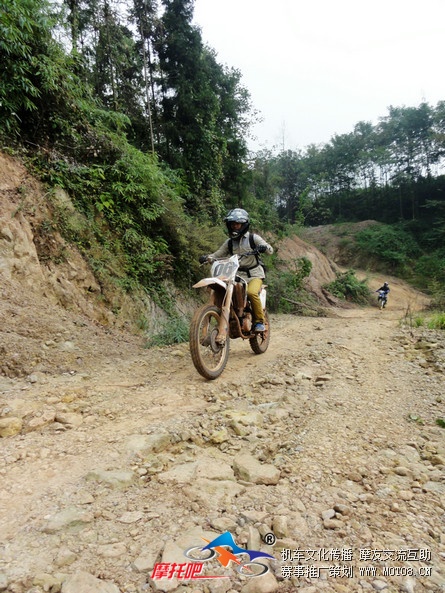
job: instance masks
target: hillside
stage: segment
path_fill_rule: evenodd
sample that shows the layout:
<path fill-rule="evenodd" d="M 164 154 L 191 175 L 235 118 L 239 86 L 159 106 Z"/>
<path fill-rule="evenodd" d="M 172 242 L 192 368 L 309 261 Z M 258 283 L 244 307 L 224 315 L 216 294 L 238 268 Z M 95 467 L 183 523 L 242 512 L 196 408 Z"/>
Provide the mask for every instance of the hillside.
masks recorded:
<path fill-rule="evenodd" d="M 137 593 L 172 590 L 184 593 L 352 592 L 420 593 L 445 591 L 445 541 L 442 528 L 445 509 L 445 430 L 435 422 L 443 416 L 443 376 L 445 369 L 445 339 L 441 333 L 413 329 L 399 322 L 427 303 L 426 297 L 394 277 L 388 308 L 382 312 L 375 307 L 329 307 L 329 316 L 319 318 L 273 315 L 271 344 L 265 355 L 255 356 L 246 345 L 233 341 L 228 365 L 221 378 L 208 383 L 193 370 L 187 344 L 144 350 L 142 335 L 132 333 L 132 304 L 110 311 L 103 303 L 110 300 L 78 252 L 50 233 L 56 252 L 63 246 L 64 258 L 42 257 L 48 247 L 40 231 L 51 220 L 40 187 L 10 157 L 0 157 L 0 271 L 2 298 L 0 304 L 1 489 L 0 494 L 0 590 L 15 593 Z M 251 579 L 212 560 L 207 574 L 231 577 L 211 580 L 151 579 L 155 563 L 187 563 L 184 551 L 229 530 L 239 546 L 267 550 L 274 558 L 266 575 Z M 278 246 L 281 257 L 309 256 L 314 265 L 309 284 L 314 292 L 335 274 L 336 265 L 299 239 L 290 239 Z M 270 531 L 278 538 L 274 547 L 266 546 L 261 538 Z M 384 278 L 374 274 L 369 282 L 377 288 Z"/>
<path fill-rule="evenodd" d="M 0 270 L 2 302 L 0 316 L 3 338 L 1 348 L 0 372 L 8 377 L 27 376 L 33 373 L 64 372 L 72 368 L 87 369 L 93 357 L 122 354 L 122 344 L 142 345 L 144 337 L 137 328 L 143 318 L 146 332 L 155 332 L 166 315 L 145 295 L 136 295 L 132 298 L 115 284 L 102 282 L 94 273 L 90 265 L 73 243 L 66 243 L 57 228 L 56 216 L 74 219 L 81 216 L 74 209 L 67 194 L 59 190 L 51 201 L 43 186 L 32 177 L 18 160 L 0 152 Z M 282 260 L 287 261 L 304 256 L 310 258 L 313 268 L 306 287 L 322 305 L 328 304 L 321 286 L 335 278 L 336 265 L 315 248 L 295 237 L 287 239 L 275 246 Z M 192 312 L 194 304 L 187 302 L 177 294 L 180 310 Z M 110 350 L 101 340 L 108 340 L 110 335 L 115 337 Z M 78 351 L 75 341 L 82 343 L 82 356 Z"/>
<path fill-rule="evenodd" d="M 340 265 L 356 268 L 365 268 L 369 269 L 375 262 L 369 261 L 369 255 L 365 259 L 356 248 L 354 237 L 358 232 L 376 224 L 375 220 L 368 220 L 355 223 L 344 223 L 335 225 L 331 224 L 326 225 L 303 228 L 301 232 L 302 239 L 313 245 L 323 253 L 326 257 Z"/>

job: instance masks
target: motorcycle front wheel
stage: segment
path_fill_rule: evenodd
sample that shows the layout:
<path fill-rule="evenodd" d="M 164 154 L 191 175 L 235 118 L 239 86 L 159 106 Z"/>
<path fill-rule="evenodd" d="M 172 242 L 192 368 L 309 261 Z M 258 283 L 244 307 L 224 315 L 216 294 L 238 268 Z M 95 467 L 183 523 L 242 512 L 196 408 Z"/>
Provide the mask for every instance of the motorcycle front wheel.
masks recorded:
<path fill-rule="evenodd" d="M 265 331 L 260 333 L 255 334 L 255 337 L 248 339 L 252 350 L 255 354 L 260 354 L 264 353 L 267 349 L 269 344 L 270 338 L 270 326 L 269 319 L 267 311 L 264 312 L 265 321 L 264 323 L 265 327 Z"/>
<path fill-rule="evenodd" d="M 193 363 L 196 369 L 201 375 L 207 379 L 215 379 L 221 375 L 227 363 L 229 352 L 229 337 L 227 336 L 223 345 L 216 342 L 221 314 L 221 309 L 212 305 L 204 305 L 195 312 L 191 322 L 189 339 L 190 341 L 190 350 Z"/>

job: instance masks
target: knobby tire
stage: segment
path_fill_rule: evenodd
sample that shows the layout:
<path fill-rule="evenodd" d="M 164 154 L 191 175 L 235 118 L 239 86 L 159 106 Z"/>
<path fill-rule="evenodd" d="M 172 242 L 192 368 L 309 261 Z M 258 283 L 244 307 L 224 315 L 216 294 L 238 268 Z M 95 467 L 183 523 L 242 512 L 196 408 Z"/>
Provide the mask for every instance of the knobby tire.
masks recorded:
<path fill-rule="evenodd" d="M 252 338 L 251 337 L 249 341 L 252 351 L 256 354 L 260 354 L 264 353 L 267 349 L 269 345 L 270 339 L 270 326 L 269 319 L 267 311 L 264 312 L 265 319 L 264 322 L 265 327 L 265 331 L 257 334 Z"/>
<path fill-rule="evenodd" d="M 227 335 L 224 345 L 220 346 L 215 342 L 221 315 L 221 308 L 207 304 L 198 309 L 195 313 L 191 322 L 189 338 L 190 350 L 193 363 L 196 369 L 204 378 L 212 380 L 220 376 L 224 369 L 228 360 L 230 344 L 229 337 Z"/>

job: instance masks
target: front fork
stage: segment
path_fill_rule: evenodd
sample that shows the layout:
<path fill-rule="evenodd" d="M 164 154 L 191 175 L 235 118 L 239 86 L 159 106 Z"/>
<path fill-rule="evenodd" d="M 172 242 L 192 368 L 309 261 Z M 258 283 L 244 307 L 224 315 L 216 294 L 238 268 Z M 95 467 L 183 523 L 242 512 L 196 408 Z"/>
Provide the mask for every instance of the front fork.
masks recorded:
<path fill-rule="evenodd" d="M 218 328 L 218 334 L 216 338 L 216 343 L 223 345 L 226 341 L 229 330 L 229 325 L 230 311 L 232 302 L 232 298 L 234 287 L 233 282 L 230 282 L 227 287 L 227 289 L 222 303 L 221 312 L 221 316 Z"/>

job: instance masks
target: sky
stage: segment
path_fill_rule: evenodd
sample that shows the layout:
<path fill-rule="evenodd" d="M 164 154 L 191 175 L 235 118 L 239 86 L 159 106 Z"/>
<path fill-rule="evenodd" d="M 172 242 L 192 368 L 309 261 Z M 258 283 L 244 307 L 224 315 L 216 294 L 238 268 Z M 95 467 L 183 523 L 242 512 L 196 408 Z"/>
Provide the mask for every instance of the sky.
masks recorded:
<path fill-rule="evenodd" d="M 445 96 L 445 0 L 323 0 L 195 0 L 194 24 L 200 27 L 203 41 L 215 50 L 218 63 L 239 70 L 242 75 L 241 83 L 250 93 L 253 106 L 259 113 L 252 131 L 256 138 L 248 142 L 252 150 L 302 150 L 310 144 L 326 144 L 336 134 L 349 134 L 359 121 L 369 121 L 374 125 L 388 114 L 388 107 L 416 107 L 424 101 L 435 107 Z"/>

